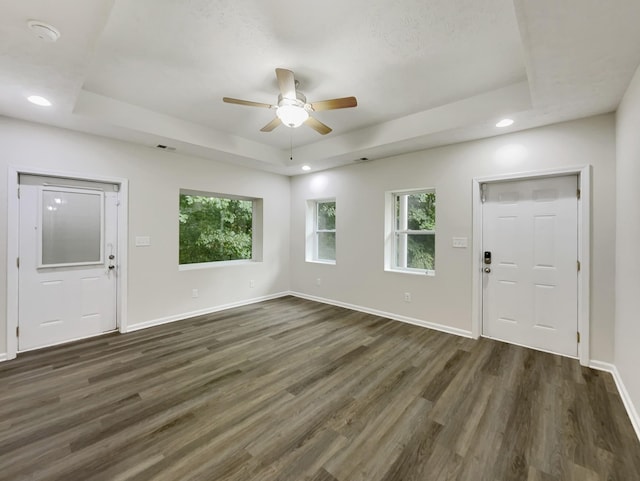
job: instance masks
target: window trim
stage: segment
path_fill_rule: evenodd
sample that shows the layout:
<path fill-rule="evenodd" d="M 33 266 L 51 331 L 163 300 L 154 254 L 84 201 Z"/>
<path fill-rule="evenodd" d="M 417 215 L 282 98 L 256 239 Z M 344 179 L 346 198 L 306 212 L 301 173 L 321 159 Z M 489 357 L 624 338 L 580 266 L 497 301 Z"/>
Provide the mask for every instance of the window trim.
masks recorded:
<path fill-rule="evenodd" d="M 217 192 L 213 192 L 180 188 L 178 195 L 179 200 L 181 195 L 198 196 L 236 200 L 252 201 L 252 249 L 251 258 L 247 259 L 239 259 L 214 261 L 183 264 L 180 263 L 179 252 L 180 235 L 178 231 L 178 259 L 177 261 L 178 271 L 184 271 L 234 266 L 251 264 L 263 261 L 263 199 L 255 197 Z M 178 216 L 180 212 L 179 201 L 178 202 Z"/>
<path fill-rule="evenodd" d="M 409 267 L 400 267 L 396 262 L 398 255 L 398 245 L 400 241 L 396 242 L 397 237 L 404 234 L 408 239 L 408 235 L 434 235 L 434 244 L 436 241 L 437 223 L 435 230 L 412 230 L 407 228 L 407 223 L 408 219 L 406 202 L 401 205 L 401 213 L 404 213 L 403 219 L 400 223 L 398 214 L 396 210 L 396 199 L 401 196 L 405 196 L 405 200 L 410 195 L 414 195 L 426 193 L 431 193 L 436 194 L 436 188 L 419 188 L 415 189 L 402 189 L 385 192 L 385 249 L 384 270 L 390 272 L 419 275 L 435 276 L 435 269 L 420 269 Z M 404 250 L 405 263 L 406 265 L 406 247 Z M 404 228 L 397 227 L 401 224 Z"/>
<path fill-rule="evenodd" d="M 328 197 L 330 198 L 312 199 L 307 200 L 306 225 L 306 237 L 305 262 L 332 265 L 336 265 L 336 259 L 321 259 L 318 255 L 318 234 L 323 233 L 332 233 L 336 234 L 338 228 L 330 229 L 318 229 L 318 211 L 320 204 L 332 202 L 336 204 L 337 210 L 337 202 L 335 197 Z"/>

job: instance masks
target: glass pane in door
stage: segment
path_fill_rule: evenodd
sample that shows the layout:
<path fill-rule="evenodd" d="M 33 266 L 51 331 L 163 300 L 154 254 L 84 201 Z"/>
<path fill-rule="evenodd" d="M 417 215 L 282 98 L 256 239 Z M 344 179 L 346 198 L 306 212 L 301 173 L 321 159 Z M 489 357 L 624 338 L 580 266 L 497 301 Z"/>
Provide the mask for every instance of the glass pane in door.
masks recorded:
<path fill-rule="evenodd" d="M 42 189 L 41 240 L 41 266 L 85 264 L 102 263 L 103 192 L 96 192 Z"/>

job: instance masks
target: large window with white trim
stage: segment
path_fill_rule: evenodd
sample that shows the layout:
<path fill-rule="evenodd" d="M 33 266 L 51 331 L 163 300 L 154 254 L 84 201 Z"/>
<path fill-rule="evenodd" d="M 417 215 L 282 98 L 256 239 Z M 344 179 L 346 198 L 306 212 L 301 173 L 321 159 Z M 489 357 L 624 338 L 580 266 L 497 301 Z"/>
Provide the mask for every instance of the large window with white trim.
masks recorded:
<path fill-rule="evenodd" d="M 261 203 L 261 199 L 250 198 L 231 195 L 181 190 L 179 198 L 179 265 L 187 265 L 236 261 L 261 260 Z"/>
<path fill-rule="evenodd" d="M 387 252 L 386 267 L 391 270 L 431 274 L 435 273 L 436 206 L 436 194 L 434 189 L 417 190 L 393 192 L 388 194 L 388 221 Z"/>

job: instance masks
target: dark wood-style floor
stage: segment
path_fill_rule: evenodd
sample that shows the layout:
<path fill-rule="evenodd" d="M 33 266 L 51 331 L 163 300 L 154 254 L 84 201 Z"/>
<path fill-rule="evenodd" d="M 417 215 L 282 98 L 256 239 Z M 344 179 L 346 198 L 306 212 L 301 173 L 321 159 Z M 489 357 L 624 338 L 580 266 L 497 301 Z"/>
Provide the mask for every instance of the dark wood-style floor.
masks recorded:
<path fill-rule="evenodd" d="M 577 361 L 488 340 L 470 340 L 343 309 L 294 298 L 284 298 L 124 335 L 112 335 L 27 354 L 0 365 L 0 480 L 124 481 L 253 480 L 373 481 L 506 480 L 551 481 L 640 480 L 640 446 L 609 374 L 580 367 Z"/>

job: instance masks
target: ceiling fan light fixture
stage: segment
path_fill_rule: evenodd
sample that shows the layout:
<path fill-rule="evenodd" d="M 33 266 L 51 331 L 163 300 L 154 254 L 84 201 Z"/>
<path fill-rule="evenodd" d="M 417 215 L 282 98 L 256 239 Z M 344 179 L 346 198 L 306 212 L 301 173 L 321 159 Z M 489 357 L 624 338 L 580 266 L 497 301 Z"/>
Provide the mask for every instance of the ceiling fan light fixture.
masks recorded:
<path fill-rule="evenodd" d="M 283 105 L 278 107 L 276 111 L 276 115 L 282 122 L 285 125 L 292 128 L 296 128 L 302 125 L 309 117 L 309 113 L 302 107 L 294 105 Z"/>

